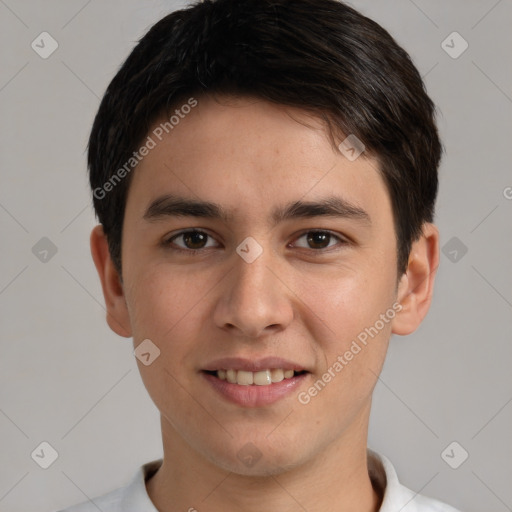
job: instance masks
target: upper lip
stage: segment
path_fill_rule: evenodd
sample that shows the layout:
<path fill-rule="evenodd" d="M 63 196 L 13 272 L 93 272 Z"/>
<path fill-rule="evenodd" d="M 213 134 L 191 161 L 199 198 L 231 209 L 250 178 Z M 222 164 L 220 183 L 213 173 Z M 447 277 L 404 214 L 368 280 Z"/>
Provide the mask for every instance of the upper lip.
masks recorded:
<path fill-rule="evenodd" d="M 207 364 L 203 369 L 205 371 L 230 370 L 229 369 L 255 372 L 272 369 L 293 370 L 297 372 L 303 371 L 306 369 L 301 365 L 292 361 L 277 357 L 265 357 L 257 359 L 248 359 L 241 357 L 225 357 L 213 361 Z"/>

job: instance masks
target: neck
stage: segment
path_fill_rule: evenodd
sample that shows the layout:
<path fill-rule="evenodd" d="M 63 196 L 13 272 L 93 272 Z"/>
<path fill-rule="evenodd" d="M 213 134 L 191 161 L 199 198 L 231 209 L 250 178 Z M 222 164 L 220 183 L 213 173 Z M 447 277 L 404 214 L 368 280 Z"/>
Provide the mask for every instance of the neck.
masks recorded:
<path fill-rule="evenodd" d="M 330 511 L 375 512 L 379 510 L 382 499 L 373 488 L 368 473 L 366 448 L 367 430 L 358 425 L 354 431 L 356 435 L 337 440 L 329 445 L 312 460 L 281 473 L 268 476 L 250 476 L 237 474 L 220 468 L 193 449 L 181 438 L 167 421 L 162 418 L 162 430 L 164 446 L 164 459 L 162 465 L 152 478 L 145 483 L 150 498 L 159 512 L 173 512 L 180 510 L 219 512 L 227 510 L 234 512 L 260 512 L 264 510 L 323 512 Z"/>

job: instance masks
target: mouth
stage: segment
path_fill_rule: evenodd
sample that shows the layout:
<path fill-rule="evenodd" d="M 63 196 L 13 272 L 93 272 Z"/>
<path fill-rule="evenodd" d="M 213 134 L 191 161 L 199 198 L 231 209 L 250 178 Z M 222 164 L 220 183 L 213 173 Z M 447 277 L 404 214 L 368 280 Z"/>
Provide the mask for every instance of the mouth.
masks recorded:
<path fill-rule="evenodd" d="M 222 381 L 241 386 L 268 386 L 279 383 L 287 379 L 293 379 L 294 377 L 308 373 L 305 369 L 297 371 L 290 369 L 276 368 L 254 371 L 232 369 L 204 370 L 204 372 Z"/>
<path fill-rule="evenodd" d="M 227 357 L 221 358 L 204 365 L 200 372 L 208 386 L 221 399 L 236 405 L 244 407 L 265 407 L 281 400 L 290 395 L 306 382 L 307 378 L 313 374 L 299 363 L 278 357 L 271 356 L 265 357 Z"/>
<path fill-rule="evenodd" d="M 249 358 L 230 357 L 216 360 L 204 366 L 200 372 L 211 390 L 224 400 L 242 407 L 263 407 L 271 405 L 296 392 L 299 387 L 303 385 L 312 373 L 297 363 L 277 357 Z"/>

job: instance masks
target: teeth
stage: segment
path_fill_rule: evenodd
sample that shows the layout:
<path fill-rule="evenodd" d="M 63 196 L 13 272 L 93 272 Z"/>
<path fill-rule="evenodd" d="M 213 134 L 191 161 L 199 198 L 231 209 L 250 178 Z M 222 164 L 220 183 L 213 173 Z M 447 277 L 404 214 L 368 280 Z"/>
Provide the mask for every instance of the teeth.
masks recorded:
<path fill-rule="evenodd" d="M 264 370 L 266 371 L 261 371 L 253 373 L 253 380 L 254 384 L 262 386 L 271 384 L 272 383 L 271 374 L 270 370 Z"/>
<path fill-rule="evenodd" d="M 218 370 L 216 374 L 220 380 L 227 380 L 227 382 L 240 385 L 255 385 L 264 386 L 280 382 L 285 379 L 289 379 L 293 377 L 295 373 L 294 370 L 273 369 L 254 372 L 230 369 L 228 370 Z"/>
<path fill-rule="evenodd" d="M 284 371 L 281 369 L 272 369 L 271 372 L 271 378 L 272 382 L 281 382 L 284 378 Z"/>
<path fill-rule="evenodd" d="M 237 384 L 242 385 L 252 385 L 254 381 L 254 376 L 253 372 L 243 371 L 239 370 L 237 373 Z"/>

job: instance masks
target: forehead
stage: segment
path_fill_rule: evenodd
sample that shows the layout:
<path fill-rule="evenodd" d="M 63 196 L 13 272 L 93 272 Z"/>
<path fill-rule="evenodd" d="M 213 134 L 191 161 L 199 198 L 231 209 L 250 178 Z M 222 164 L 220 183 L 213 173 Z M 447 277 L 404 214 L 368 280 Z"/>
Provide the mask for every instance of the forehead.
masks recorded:
<path fill-rule="evenodd" d="M 186 100 L 167 116 L 159 118 L 150 129 L 147 139 L 152 147 L 136 167 L 129 190 L 127 203 L 136 204 L 139 211 L 150 202 L 167 193 L 225 204 L 225 214 L 244 211 L 245 206 L 253 211 L 244 213 L 256 215 L 269 206 L 269 216 L 276 217 L 275 204 L 336 194 L 356 208 L 367 202 L 369 207 L 390 207 L 386 189 L 376 160 L 365 155 L 351 161 L 333 147 L 323 121 L 299 109 L 273 104 L 260 99 L 224 97 L 219 100 L 207 96 L 196 99 L 194 108 L 183 108 L 194 103 Z M 254 211 L 254 204 L 260 205 L 258 212 Z"/>

